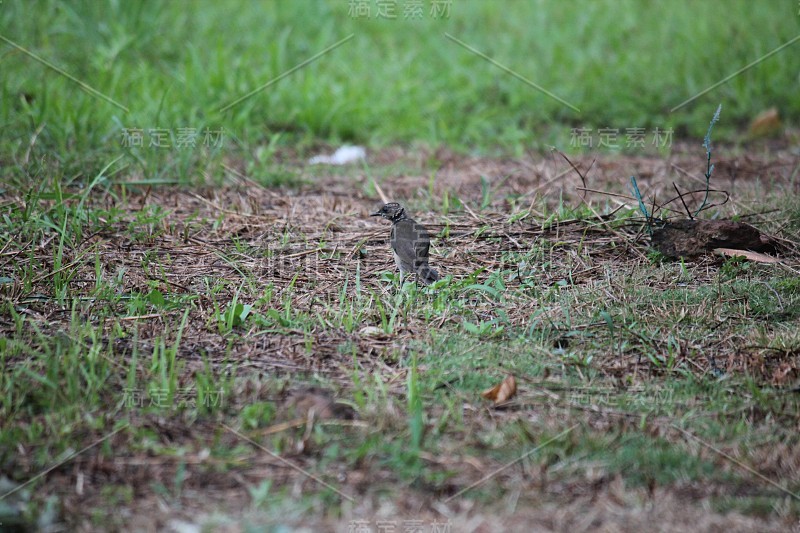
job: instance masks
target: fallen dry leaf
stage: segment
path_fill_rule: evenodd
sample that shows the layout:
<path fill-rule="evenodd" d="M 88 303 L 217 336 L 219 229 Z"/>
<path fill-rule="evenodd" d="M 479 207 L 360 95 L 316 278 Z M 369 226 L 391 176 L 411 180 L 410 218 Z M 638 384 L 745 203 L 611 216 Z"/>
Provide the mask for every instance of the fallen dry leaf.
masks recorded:
<path fill-rule="evenodd" d="M 742 256 L 751 261 L 763 263 L 780 263 L 780 261 L 776 258 L 762 253 L 744 250 L 725 248 L 717 248 L 712 251 L 719 254 L 731 257 Z"/>
<path fill-rule="evenodd" d="M 292 394 L 285 404 L 293 411 L 294 416 L 303 418 L 308 417 L 310 412 L 313 412 L 314 418 L 322 420 L 329 419 L 345 419 L 349 420 L 354 418 L 355 413 L 351 407 L 345 404 L 337 403 L 333 396 L 330 392 L 318 387 L 307 387 Z"/>
<path fill-rule="evenodd" d="M 502 382 L 495 386 L 482 392 L 481 396 L 486 399 L 494 401 L 495 405 L 499 404 L 508 400 L 516 394 L 517 390 L 515 379 L 512 375 L 508 375 Z"/>
<path fill-rule="evenodd" d="M 781 130 L 782 126 L 778 109 L 774 107 L 762 112 L 755 117 L 750 124 L 749 129 L 750 134 L 755 137 L 764 137 L 778 134 Z"/>

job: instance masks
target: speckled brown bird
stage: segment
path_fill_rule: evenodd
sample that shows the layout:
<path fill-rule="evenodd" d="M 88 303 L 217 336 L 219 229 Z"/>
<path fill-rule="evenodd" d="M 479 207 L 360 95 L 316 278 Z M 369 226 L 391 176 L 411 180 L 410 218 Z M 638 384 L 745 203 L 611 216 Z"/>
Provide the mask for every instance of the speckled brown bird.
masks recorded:
<path fill-rule="evenodd" d="M 401 273 L 401 285 L 404 274 L 413 273 L 417 275 L 417 279 L 426 285 L 430 284 L 439 279 L 439 274 L 429 266 L 429 254 L 430 238 L 426 228 L 409 217 L 404 207 L 396 202 L 385 203 L 377 212 L 371 214 L 370 216 L 380 216 L 392 222 L 390 240 L 395 261 Z"/>

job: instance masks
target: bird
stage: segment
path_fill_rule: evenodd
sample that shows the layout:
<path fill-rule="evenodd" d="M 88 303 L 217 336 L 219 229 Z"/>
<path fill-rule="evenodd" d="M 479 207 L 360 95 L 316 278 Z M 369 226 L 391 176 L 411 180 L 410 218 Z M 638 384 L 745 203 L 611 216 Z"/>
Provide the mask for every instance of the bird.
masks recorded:
<path fill-rule="evenodd" d="M 401 273 L 401 286 L 404 274 L 414 273 L 423 284 L 428 285 L 438 280 L 439 276 L 438 272 L 429 266 L 429 252 L 430 238 L 426 229 L 423 225 L 416 222 L 408 216 L 404 207 L 396 202 L 390 202 L 385 204 L 377 211 L 369 216 L 380 216 L 392 222 L 390 240 L 395 262 Z"/>

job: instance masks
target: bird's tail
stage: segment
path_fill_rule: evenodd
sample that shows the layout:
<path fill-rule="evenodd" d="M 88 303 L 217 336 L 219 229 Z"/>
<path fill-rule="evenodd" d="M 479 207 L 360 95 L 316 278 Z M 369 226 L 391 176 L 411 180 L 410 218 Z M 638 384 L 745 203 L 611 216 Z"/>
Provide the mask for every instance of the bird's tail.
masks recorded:
<path fill-rule="evenodd" d="M 428 285 L 440 279 L 438 272 L 425 263 L 419 267 L 417 274 L 419 280 L 426 285 Z"/>

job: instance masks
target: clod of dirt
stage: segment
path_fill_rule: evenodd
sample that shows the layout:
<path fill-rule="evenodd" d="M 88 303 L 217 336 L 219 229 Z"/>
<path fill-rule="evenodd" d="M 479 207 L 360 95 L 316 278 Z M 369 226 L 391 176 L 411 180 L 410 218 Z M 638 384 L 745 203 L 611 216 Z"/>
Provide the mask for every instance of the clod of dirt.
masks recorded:
<path fill-rule="evenodd" d="M 761 233 L 758 229 L 745 223 L 723 220 L 691 220 L 685 219 L 667 223 L 664 227 L 654 230 L 651 243 L 653 247 L 661 253 L 670 258 L 689 257 L 695 257 L 709 252 L 717 248 L 724 248 L 762 252 L 775 252 L 777 243 L 770 237 Z"/>

